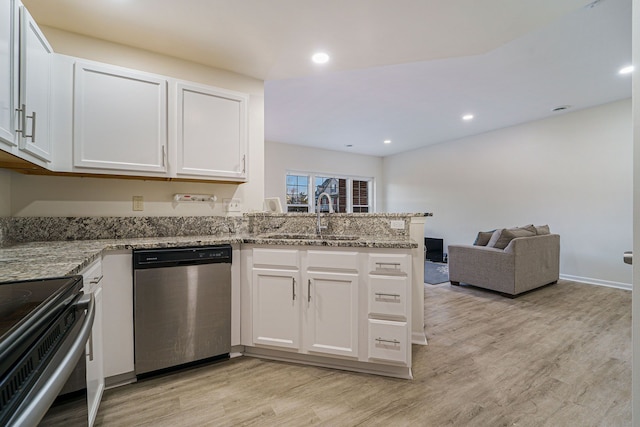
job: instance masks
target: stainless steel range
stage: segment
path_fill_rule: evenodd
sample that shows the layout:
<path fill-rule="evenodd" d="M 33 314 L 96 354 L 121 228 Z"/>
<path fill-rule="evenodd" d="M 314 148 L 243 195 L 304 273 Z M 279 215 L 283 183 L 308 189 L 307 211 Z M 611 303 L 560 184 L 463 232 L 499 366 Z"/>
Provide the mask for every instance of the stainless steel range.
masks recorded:
<path fill-rule="evenodd" d="M 83 295 L 82 290 L 83 285 L 82 276 L 0 283 L 0 426 L 34 426 L 44 421 L 48 411 L 75 370 L 83 368 L 85 346 L 91 331 L 94 317 L 94 303 L 92 295 Z M 83 406 L 86 412 L 86 399 Z"/>

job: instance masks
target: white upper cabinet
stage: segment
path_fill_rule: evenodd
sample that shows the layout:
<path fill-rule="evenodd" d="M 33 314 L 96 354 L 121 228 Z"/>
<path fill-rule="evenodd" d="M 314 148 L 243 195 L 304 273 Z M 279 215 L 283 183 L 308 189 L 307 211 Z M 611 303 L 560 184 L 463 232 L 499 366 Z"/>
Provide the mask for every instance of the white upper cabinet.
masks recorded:
<path fill-rule="evenodd" d="M 16 146 L 15 127 L 15 110 L 17 102 L 17 70 L 16 53 L 17 49 L 16 30 L 16 22 L 15 3 L 12 1 L 2 1 L 0 4 L 0 142 L 7 145 L 0 144 L 0 147 L 8 151 L 11 146 Z"/>
<path fill-rule="evenodd" d="M 248 95 L 221 89 L 179 82 L 177 86 L 177 163 L 176 176 L 204 177 L 227 180 L 244 181 L 247 176 L 247 113 Z"/>
<path fill-rule="evenodd" d="M 52 143 L 50 135 L 51 89 L 51 67 L 53 50 L 31 16 L 25 8 L 21 5 L 20 10 L 20 80 L 18 121 L 19 145 L 22 150 L 45 161 L 50 161 L 52 154 Z"/>
<path fill-rule="evenodd" d="M 167 80 L 162 77 L 108 65 L 84 62 L 76 62 L 75 67 L 74 94 L 73 163 L 76 168 L 90 168 L 110 170 L 115 172 L 131 171 L 167 174 Z"/>
<path fill-rule="evenodd" d="M 51 68 L 52 48 L 26 9 L 18 1 L 6 0 L 1 2 L 0 11 L 0 149 L 47 168 L 52 156 L 52 141 L 50 135 L 51 90 Z"/>

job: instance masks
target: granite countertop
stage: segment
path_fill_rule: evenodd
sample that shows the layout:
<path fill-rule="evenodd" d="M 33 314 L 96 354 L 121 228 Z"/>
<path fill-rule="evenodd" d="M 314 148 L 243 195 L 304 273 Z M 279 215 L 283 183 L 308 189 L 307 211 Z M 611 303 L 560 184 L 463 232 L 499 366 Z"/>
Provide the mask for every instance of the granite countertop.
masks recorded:
<path fill-rule="evenodd" d="M 133 249 L 144 249 L 170 247 L 203 246 L 221 244 L 256 244 L 339 247 L 382 248 L 410 249 L 419 247 L 416 242 L 408 238 L 365 236 L 351 240 L 338 237 L 333 240 L 330 235 L 325 239 L 312 236 L 276 236 L 264 234 L 260 235 L 212 235 L 127 239 L 83 240 L 22 243 L 0 249 L 0 282 L 19 280 L 29 280 L 48 277 L 60 277 L 78 274 L 106 250 Z"/>

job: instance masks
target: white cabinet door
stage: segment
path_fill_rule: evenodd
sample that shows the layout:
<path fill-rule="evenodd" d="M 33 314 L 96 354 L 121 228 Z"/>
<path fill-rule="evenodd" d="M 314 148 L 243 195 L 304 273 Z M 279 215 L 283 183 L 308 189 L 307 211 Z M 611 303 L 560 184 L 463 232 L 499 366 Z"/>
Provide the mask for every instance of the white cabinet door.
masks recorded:
<path fill-rule="evenodd" d="M 167 81 L 162 77 L 111 66 L 93 63 L 77 62 L 75 66 L 74 89 L 74 167 L 79 168 L 93 168 L 106 170 L 150 172 L 165 175 L 167 170 Z"/>
<path fill-rule="evenodd" d="M 178 105 L 177 120 L 177 166 L 176 175 L 181 176 L 197 176 L 241 181 L 246 179 L 247 160 L 246 156 L 247 138 L 247 111 L 248 97 L 244 94 L 208 87 L 178 83 L 177 88 L 178 93 L 177 98 Z"/>
<path fill-rule="evenodd" d="M 15 3 L 13 0 L 5 1 L 0 2 L 0 142 L 7 145 L 0 144 L 0 148 L 10 152 L 10 147 L 16 145 L 15 128 L 15 110 L 17 103 L 17 50 L 18 42 L 16 36 L 16 20 Z"/>
<path fill-rule="evenodd" d="M 304 334 L 306 351 L 345 356 L 358 357 L 358 274 L 319 272 L 307 272 L 305 300 L 305 327 Z"/>
<path fill-rule="evenodd" d="M 301 317 L 300 308 L 299 271 L 254 268 L 252 276 L 252 317 L 253 339 L 254 344 L 259 344 L 296 349 L 300 349 L 300 329 Z"/>
<path fill-rule="evenodd" d="M 50 161 L 52 154 L 52 144 L 50 134 L 51 91 L 51 67 L 53 50 L 31 16 L 25 8 L 21 6 L 20 11 L 20 94 L 19 98 L 20 110 L 18 117 L 20 133 L 19 143 L 20 149 L 42 160 Z"/>

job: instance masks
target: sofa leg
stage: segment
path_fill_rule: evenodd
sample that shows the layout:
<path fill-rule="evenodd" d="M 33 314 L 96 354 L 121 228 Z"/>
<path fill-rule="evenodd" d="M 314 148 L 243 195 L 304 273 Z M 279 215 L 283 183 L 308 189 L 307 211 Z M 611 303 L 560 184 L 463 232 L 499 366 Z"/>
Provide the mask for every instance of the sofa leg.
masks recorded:
<path fill-rule="evenodd" d="M 450 284 L 455 286 L 459 286 L 460 282 L 456 281 L 450 281 Z"/>

